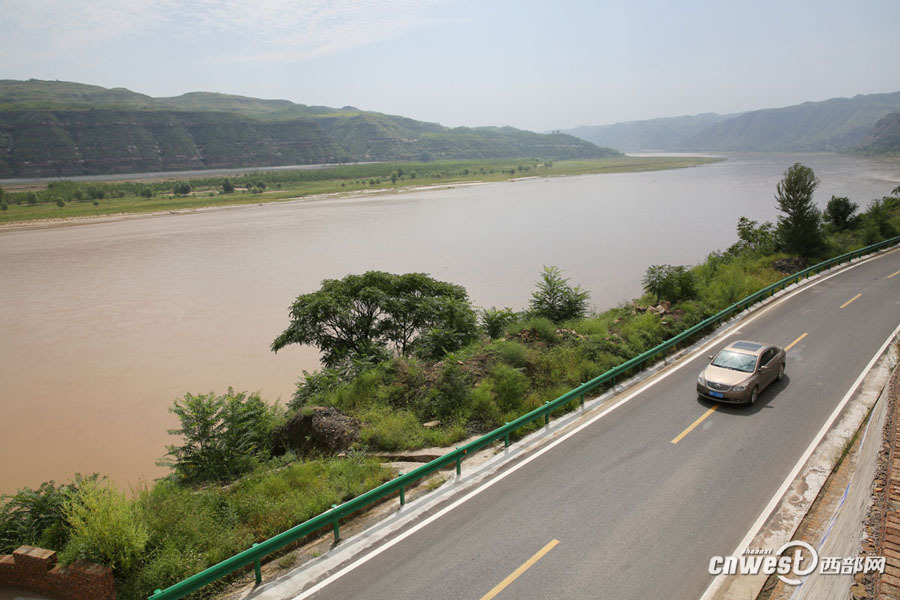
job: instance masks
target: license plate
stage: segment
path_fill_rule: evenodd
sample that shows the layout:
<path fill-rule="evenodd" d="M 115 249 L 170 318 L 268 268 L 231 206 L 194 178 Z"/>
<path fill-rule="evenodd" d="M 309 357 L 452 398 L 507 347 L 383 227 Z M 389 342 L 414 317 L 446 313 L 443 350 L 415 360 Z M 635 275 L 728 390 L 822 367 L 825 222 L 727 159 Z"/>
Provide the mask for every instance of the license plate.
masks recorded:
<path fill-rule="evenodd" d="M 722 393 L 713 391 L 710 391 L 709 394 L 711 397 L 718 398 L 723 398 L 724 396 Z"/>

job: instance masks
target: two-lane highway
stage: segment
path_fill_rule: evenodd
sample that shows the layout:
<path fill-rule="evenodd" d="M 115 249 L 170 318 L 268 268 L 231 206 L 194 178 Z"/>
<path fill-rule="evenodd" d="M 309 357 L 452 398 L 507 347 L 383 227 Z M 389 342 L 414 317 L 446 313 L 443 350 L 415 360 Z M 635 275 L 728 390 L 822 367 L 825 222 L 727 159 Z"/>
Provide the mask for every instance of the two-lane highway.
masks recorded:
<path fill-rule="evenodd" d="M 480 491 L 426 526 L 360 558 L 339 574 L 297 598 L 373 599 L 596 598 L 698 598 L 713 579 L 707 572 L 710 556 L 732 553 L 862 371 L 900 321 L 900 251 L 893 251 L 824 277 L 758 311 L 709 348 L 661 373 L 617 408 L 515 464 Z M 786 378 L 769 386 L 754 406 L 720 406 L 696 399 L 695 381 L 707 357 L 732 340 L 757 339 L 788 347 Z"/>

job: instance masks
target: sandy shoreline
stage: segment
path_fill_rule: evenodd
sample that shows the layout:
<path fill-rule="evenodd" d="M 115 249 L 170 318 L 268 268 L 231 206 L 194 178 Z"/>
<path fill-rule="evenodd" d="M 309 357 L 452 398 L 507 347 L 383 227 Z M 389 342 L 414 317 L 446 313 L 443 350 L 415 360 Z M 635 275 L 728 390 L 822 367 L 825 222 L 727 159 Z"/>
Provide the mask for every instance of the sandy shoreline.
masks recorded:
<path fill-rule="evenodd" d="M 391 193 L 404 193 L 483 185 L 495 182 L 474 181 L 411 187 L 370 189 L 353 192 L 336 192 L 289 198 L 276 199 L 260 202 L 207 206 L 141 213 L 119 213 L 91 216 L 78 216 L 48 219 L 39 219 L 0 224 L 0 232 L 54 228 L 139 219 L 175 216 L 205 212 L 246 208 L 268 204 L 298 203 L 340 198 L 352 198 Z"/>

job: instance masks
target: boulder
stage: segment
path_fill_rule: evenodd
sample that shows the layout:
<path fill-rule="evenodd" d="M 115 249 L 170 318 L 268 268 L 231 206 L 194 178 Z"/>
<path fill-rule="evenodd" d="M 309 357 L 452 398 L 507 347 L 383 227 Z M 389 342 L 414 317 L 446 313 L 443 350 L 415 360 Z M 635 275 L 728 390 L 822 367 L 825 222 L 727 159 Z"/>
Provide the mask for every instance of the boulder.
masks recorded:
<path fill-rule="evenodd" d="M 300 409 L 290 417 L 288 421 L 275 432 L 277 454 L 290 450 L 302 454 L 317 452 L 333 454 L 347 449 L 359 439 L 360 424 L 357 420 L 332 407 L 308 406 Z"/>

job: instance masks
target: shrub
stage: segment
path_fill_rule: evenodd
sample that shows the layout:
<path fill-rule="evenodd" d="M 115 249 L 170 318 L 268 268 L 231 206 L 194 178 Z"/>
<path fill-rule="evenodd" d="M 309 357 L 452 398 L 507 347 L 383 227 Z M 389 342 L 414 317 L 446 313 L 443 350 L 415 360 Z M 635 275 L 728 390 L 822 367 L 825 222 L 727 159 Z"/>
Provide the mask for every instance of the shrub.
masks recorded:
<path fill-rule="evenodd" d="M 530 306 L 531 311 L 535 316 L 547 318 L 556 323 L 570 319 L 582 317 L 587 313 L 589 293 L 578 286 L 574 287 L 568 286 L 568 279 L 562 277 L 561 269 L 554 266 L 544 266 L 536 291 L 532 295 Z"/>
<path fill-rule="evenodd" d="M 36 489 L 26 487 L 21 489 L 16 494 L 0 496 L 0 554 L 10 554 L 16 547 L 25 544 L 60 550 L 64 547 L 69 538 L 70 531 L 63 512 L 63 508 L 68 498 L 77 492 L 84 481 L 96 481 L 99 476 L 95 474 L 87 478 L 76 475 L 74 482 L 57 486 L 54 481 L 44 482 Z"/>
<path fill-rule="evenodd" d="M 8 210 L 8 206 L 7 202 L 3 201 L 1 202 L 0 203 L 0 210 L 4 211 Z"/>
<path fill-rule="evenodd" d="M 515 368 L 521 368 L 526 366 L 527 362 L 527 347 L 516 341 L 498 341 L 490 346 L 496 353 L 499 360 Z"/>
<path fill-rule="evenodd" d="M 516 322 L 510 325 L 508 330 L 511 335 L 518 335 L 526 330 L 533 331 L 539 340 L 549 343 L 555 343 L 559 341 L 556 331 L 556 324 L 548 318 L 540 317 L 533 317 L 525 320 Z"/>
<path fill-rule="evenodd" d="M 140 195 L 145 198 L 149 198 L 153 196 L 153 191 L 149 186 L 145 186 L 140 190 Z"/>
<path fill-rule="evenodd" d="M 484 429 L 489 429 L 501 425 L 502 413 L 494 399 L 494 391 L 493 384 L 489 378 L 481 382 L 472 392 L 470 406 L 470 420 Z"/>
<path fill-rule="evenodd" d="M 178 181 L 173 184 L 173 194 L 181 196 L 185 196 L 190 194 L 192 190 L 191 186 L 188 182 L 182 181 Z"/>
<path fill-rule="evenodd" d="M 258 394 L 236 393 L 229 387 L 227 394 L 218 396 L 213 393 L 197 395 L 185 394 L 184 398 L 175 400 L 169 410 L 178 417 L 181 423 L 181 429 L 169 430 L 170 434 L 182 436 L 184 441 L 182 446 L 167 445 L 167 458 L 160 460 L 159 464 L 173 468 L 177 477 L 185 482 L 227 480 L 251 469 L 258 461 L 269 457 L 271 448 L 271 434 L 281 418 L 281 411 L 278 406 L 271 407 L 261 400 Z"/>
<path fill-rule="evenodd" d="M 657 302 L 664 300 L 674 303 L 693 298 L 696 294 L 696 285 L 693 274 L 684 266 L 660 265 L 650 265 L 642 281 L 644 291 L 655 296 Z"/>
<path fill-rule="evenodd" d="M 871 201 L 862 217 L 864 225 L 870 232 L 867 237 L 867 243 L 874 243 L 897 235 L 897 229 L 891 221 L 893 203 L 891 198 L 884 198 Z"/>
<path fill-rule="evenodd" d="M 498 406 L 503 411 L 511 411 L 519 409 L 523 404 L 528 387 L 528 378 L 518 370 L 503 363 L 498 363 L 491 369 L 490 378 Z"/>
<path fill-rule="evenodd" d="M 460 416 L 467 406 L 472 382 L 471 375 L 458 364 L 455 356 L 448 355 L 433 388 L 429 392 L 422 406 L 423 412 L 420 416 L 425 420 L 432 419 L 449 420 Z"/>
<path fill-rule="evenodd" d="M 79 559 L 106 565 L 118 571 L 129 571 L 142 556 L 149 534 L 145 524 L 137 519 L 131 506 L 123 493 L 114 488 L 111 484 L 88 480 L 83 483 L 78 492 L 71 496 L 63 510 L 72 531 L 71 537 L 60 557 L 64 565 Z"/>
<path fill-rule="evenodd" d="M 737 231 L 739 242 L 733 245 L 728 251 L 731 254 L 737 254 L 743 252 L 748 252 L 756 254 L 770 254 L 775 251 L 776 245 L 775 228 L 773 224 L 768 222 L 759 225 L 757 221 L 751 220 L 741 215 L 737 225 Z"/>
<path fill-rule="evenodd" d="M 508 325 L 517 318 L 517 313 L 508 307 L 498 309 L 494 307 L 482 310 L 480 315 L 482 327 L 492 340 L 501 337 L 504 333 Z"/>

